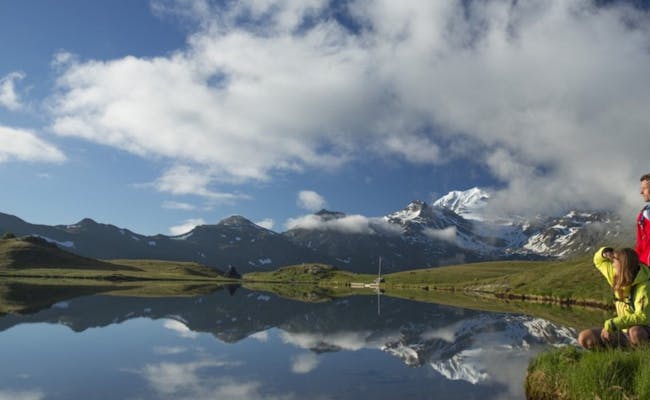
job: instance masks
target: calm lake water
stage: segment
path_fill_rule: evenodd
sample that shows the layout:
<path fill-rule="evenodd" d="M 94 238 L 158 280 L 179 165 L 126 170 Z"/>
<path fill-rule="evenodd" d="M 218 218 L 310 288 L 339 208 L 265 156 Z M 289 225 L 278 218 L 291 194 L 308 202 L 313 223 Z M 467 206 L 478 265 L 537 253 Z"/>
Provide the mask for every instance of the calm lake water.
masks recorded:
<path fill-rule="evenodd" d="M 524 399 L 523 383 L 529 359 L 540 351 L 554 346 L 574 343 L 575 331 L 529 316 L 485 312 L 383 297 L 357 296 L 321 303 L 304 303 L 239 288 L 234 294 L 224 290 L 196 297 L 157 298 L 90 295 L 63 301 L 26 315 L 10 314 L 0 317 L 0 399 L 239 399 Z"/>

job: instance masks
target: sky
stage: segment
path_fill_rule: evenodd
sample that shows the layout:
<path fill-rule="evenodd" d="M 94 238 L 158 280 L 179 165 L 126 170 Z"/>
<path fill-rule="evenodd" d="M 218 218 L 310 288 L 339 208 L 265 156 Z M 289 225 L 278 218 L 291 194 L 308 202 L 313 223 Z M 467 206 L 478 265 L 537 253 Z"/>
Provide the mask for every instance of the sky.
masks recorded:
<path fill-rule="evenodd" d="M 414 199 L 431 202 L 450 191 L 481 187 L 492 192 L 491 211 L 508 215 L 558 215 L 573 208 L 614 210 L 631 222 L 643 204 L 638 192 L 640 175 L 650 172 L 650 15 L 646 1 L 542 0 L 517 1 L 495 0 L 423 1 L 359 0 L 0 0 L 0 211 L 37 224 L 72 224 L 86 217 L 144 234 L 182 234 L 198 224 L 213 224 L 231 215 L 241 215 L 279 233 L 323 207 L 365 219 L 382 216 L 403 208 Z"/>

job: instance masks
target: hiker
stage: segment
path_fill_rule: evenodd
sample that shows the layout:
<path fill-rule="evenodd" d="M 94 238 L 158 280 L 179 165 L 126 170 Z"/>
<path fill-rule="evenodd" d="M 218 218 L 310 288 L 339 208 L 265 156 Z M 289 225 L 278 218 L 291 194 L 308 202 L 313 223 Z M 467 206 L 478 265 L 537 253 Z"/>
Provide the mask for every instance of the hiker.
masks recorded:
<path fill-rule="evenodd" d="M 637 240 L 635 249 L 639 257 L 640 262 L 650 267 L 650 202 L 650 177 L 650 173 L 643 175 L 640 179 L 641 184 L 640 187 L 640 193 L 643 199 L 648 204 L 639 212 L 637 219 Z"/>
<path fill-rule="evenodd" d="M 607 247 L 603 247 L 596 252 L 593 259 L 595 267 L 604 275 L 607 281 L 614 291 L 615 303 L 617 316 L 605 321 L 603 328 L 595 328 L 583 330 L 579 335 L 578 341 L 581 346 L 587 349 L 592 349 L 607 346 L 620 346 L 629 345 L 636 346 L 650 339 L 650 326 L 648 300 L 650 296 L 650 269 L 640 266 L 637 254 L 632 248 L 624 248 L 617 250 Z"/>

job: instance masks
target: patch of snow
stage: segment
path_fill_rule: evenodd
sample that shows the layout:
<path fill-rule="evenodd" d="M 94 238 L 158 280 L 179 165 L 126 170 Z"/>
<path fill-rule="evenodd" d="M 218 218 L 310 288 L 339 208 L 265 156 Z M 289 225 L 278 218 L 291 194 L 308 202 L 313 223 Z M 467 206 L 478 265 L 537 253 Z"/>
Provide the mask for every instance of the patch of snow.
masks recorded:
<path fill-rule="evenodd" d="M 140 241 L 140 238 L 137 237 L 133 235 L 131 235 L 131 237 L 133 240 Z"/>
<path fill-rule="evenodd" d="M 270 296 L 264 295 L 259 295 L 257 298 L 258 301 L 268 301 L 272 298 Z"/>
<path fill-rule="evenodd" d="M 66 301 L 62 301 L 57 303 L 53 305 L 52 304 L 52 308 L 62 309 L 66 309 L 69 308 L 70 303 Z"/>
<path fill-rule="evenodd" d="M 336 258 L 337 261 L 347 264 L 350 264 L 351 261 L 349 257 L 345 259 Z"/>
<path fill-rule="evenodd" d="M 237 241 L 241 241 L 242 240 L 241 237 L 235 237 L 236 242 Z"/>
<path fill-rule="evenodd" d="M 430 366 L 436 371 L 449 380 L 455 380 L 453 381 L 463 380 L 475 385 L 487 379 L 489 376 L 486 372 L 482 371 L 480 365 L 469 360 L 476 357 L 483 350 L 479 349 L 463 350 L 449 359 L 442 361 L 430 363 Z"/>
<path fill-rule="evenodd" d="M 262 265 L 265 265 L 272 264 L 272 260 L 270 258 L 267 258 L 263 259 L 258 259 L 258 263 Z"/>
<path fill-rule="evenodd" d="M 150 246 L 156 246 L 156 242 L 154 241 L 149 241 L 148 244 Z"/>

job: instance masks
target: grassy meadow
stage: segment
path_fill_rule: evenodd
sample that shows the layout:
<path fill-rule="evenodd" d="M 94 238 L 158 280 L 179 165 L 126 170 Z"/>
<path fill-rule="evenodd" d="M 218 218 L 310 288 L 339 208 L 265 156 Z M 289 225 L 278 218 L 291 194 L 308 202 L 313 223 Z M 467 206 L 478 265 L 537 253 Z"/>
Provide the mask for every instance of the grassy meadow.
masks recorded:
<path fill-rule="evenodd" d="M 573 347 L 566 347 L 542 354 L 530 363 L 525 384 L 527 398 L 533 400 L 552 400 L 604 399 L 637 400 L 650 399 L 650 347 L 644 347 L 633 350 L 619 350 L 583 351 Z"/>

